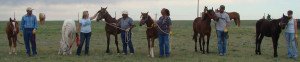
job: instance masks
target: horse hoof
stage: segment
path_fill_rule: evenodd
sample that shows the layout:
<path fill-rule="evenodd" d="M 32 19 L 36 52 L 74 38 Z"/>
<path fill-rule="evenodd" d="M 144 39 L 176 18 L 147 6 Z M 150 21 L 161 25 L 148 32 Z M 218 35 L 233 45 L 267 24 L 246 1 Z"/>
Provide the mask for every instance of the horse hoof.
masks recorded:
<path fill-rule="evenodd" d="M 9 52 L 9 55 L 13 54 L 11 53 L 13 52 Z"/>

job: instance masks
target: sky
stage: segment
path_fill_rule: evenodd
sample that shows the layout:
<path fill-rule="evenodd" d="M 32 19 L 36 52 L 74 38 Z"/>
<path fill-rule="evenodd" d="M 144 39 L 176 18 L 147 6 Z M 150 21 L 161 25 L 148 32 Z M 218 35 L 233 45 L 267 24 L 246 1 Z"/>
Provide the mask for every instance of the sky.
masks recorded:
<path fill-rule="evenodd" d="M 149 12 L 149 14 L 153 19 L 157 13 L 157 17 L 161 17 L 160 11 L 162 8 L 166 8 L 170 10 L 170 16 L 172 20 L 194 20 L 197 16 L 197 0 L 0 0 L 0 21 L 8 21 L 10 17 L 14 17 L 14 13 L 17 20 L 21 20 L 22 16 L 26 14 L 26 8 L 31 7 L 34 9 L 32 13 L 38 17 L 38 13 L 46 13 L 46 21 L 55 20 L 60 20 L 71 19 L 78 20 L 78 13 L 81 19 L 84 10 L 89 11 L 90 16 L 94 15 L 97 11 L 101 9 L 101 7 L 107 7 L 108 12 L 114 17 L 121 18 L 121 11 L 126 10 L 129 12 L 129 17 L 135 20 L 140 20 L 141 12 Z M 261 19 L 264 15 L 270 14 L 272 19 L 276 19 L 282 17 L 282 14 L 286 14 L 289 9 L 294 11 L 293 17 L 299 19 L 300 17 L 300 0 L 199 0 L 199 12 L 203 12 L 204 6 L 208 6 L 209 9 L 214 8 L 212 9 L 217 9 L 221 5 L 225 5 L 226 9 L 224 10 L 227 12 L 239 12 L 241 20 L 256 20 Z"/>

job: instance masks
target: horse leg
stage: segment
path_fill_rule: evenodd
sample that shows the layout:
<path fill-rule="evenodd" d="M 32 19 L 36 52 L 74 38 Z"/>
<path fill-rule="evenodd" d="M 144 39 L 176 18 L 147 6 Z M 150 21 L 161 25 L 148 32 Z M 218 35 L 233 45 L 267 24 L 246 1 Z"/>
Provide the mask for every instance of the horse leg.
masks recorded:
<path fill-rule="evenodd" d="M 274 57 L 278 57 L 277 52 L 278 40 L 279 36 L 274 36 L 276 37 L 272 37 L 273 43 L 274 55 Z"/>
<path fill-rule="evenodd" d="M 118 40 L 117 33 L 113 36 L 115 36 L 115 43 L 117 47 L 117 53 L 120 53 L 118 45 L 118 42 L 117 38 Z"/>
<path fill-rule="evenodd" d="M 206 50 L 208 54 L 209 52 L 209 46 L 210 34 L 208 34 L 207 37 L 207 50 Z"/>
<path fill-rule="evenodd" d="M 193 39 L 195 42 L 195 52 L 197 52 L 197 33 L 194 33 Z"/>
<path fill-rule="evenodd" d="M 258 54 L 261 55 L 261 46 L 262 40 L 264 36 L 265 35 L 261 35 L 259 39 L 258 46 Z"/>
<path fill-rule="evenodd" d="M 151 46 L 151 55 L 153 59 L 154 57 L 154 48 L 153 50 L 154 46 L 154 42 L 155 38 L 151 38 L 152 43 Z"/>
<path fill-rule="evenodd" d="M 258 33 L 256 33 L 256 37 L 255 41 L 256 39 L 255 44 L 255 48 L 256 46 L 255 50 L 255 54 L 258 54 L 258 49 L 259 37 L 260 34 Z"/>
<path fill-rule="evenodd" d="M 9 55 L 11 55 L 12 54 L 11 49 L 12 44 L 12 40 L 10 36 L 8 36 L 9 44 Z"/>
<path fill-rule="evenodd" d="M 109 53 L 109 49 L 110 41 L 110 34 L 108 33 L 106 33 L 107 41 L 107 48 L 106 53 Z"/>
<path fill-rule="evenodd" d="M 17 44 L 16 43 L 17 39 L 16 36 L 17 38 L 17 34 L 13 39 L 13 43 L 14 47 L 13 45 L 14 49 L 13 47 L 13 52 L 16 56 L 17 52 L 16 54 L 16 48 Z"/>
<path fill-rule="evenodd" d="M 200 51 L 201 53 L 203 51 L 201 41 L 201 37 L 199 37 L 199 41 Z"/>
<path fill-rule="evenodd" d="M 202 49 L 203 47 L 203 52 L 201 53 L 205 54 L 205 41 L 204 36 L 201 36 L 201 40 L 203 40 L 202 43 L 203 41 L 202 46 L 203 46 Z"/>
<path fill-rule="evenodd" d="M 147 37 L 148 50 L 148 56 L 150 56 L 150 38 Z"/>

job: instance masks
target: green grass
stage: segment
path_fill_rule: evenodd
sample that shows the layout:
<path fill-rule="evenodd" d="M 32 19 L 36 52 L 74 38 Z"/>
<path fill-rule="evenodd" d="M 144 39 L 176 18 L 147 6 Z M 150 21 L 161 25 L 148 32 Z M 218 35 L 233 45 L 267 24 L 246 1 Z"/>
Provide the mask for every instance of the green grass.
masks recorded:
<path fill-rule="evenodd" d="M 299 58 L 295 59 L 289 59 L 287 56 L 286 42 L 284 37 L 284 33 L 281 33 L 281 36 L 279 40 L 278 53 L 278 58 L 273 58 L 273 50 L 271 38 L 265 37 L 262 43 L 262 55 L 255 55 L 255 25 L 256 21 L 243 20 L 240 27 L 235 26 L 232 21 L 229 30 L 229 44 L 227 48 L 227 54 L 224 56 L 219 56 L 217 53 L 217 42 L 216 33 L 214 28 L 214 24 L 212 21 L 212 36 L 211 34 L 209 49 L 210 47 L 210 54 L 202 54 L 199 50 L 199 45 L 197 42 L 198 52 L 194 52 L 194 46 L 195 44 L 192 38 L 193 33 L 192 28 L 192 21 L 174 21 L 172 26 L 174 35 L 172 40 L 170 43 L 172 46 L 171 56 L 167 58 L 158 58 L 159 53 L 158 40 L 156 39 L 154 48 L 155 58 L 147 57 L 147 45 L 146 36 L 145 32 L 146 28 L 145 26 L 140 27 L 138 23 L 139 22 L 135 22 L 136 26 L 133 30 L 133 37 L 132 37 L 135 53 L 133 56 L 127 55 L 118 55 L 116 52 L 116 46 L 114 42 L 113 36 L 111 36 L 112 39 L 110 45 L 110 49 L 111 53 L 105 53 L 106 47 L 106 39 L 103 22 L 92 22 L 92 37 L 90 43 L 90 47 L 89 56 L 77 56 L 75 55 L 77 47 L 76 46 L 72 48 L 73 55 L 63 56 L 57 55 L 59 44 L 61 37 L 61 27 L 63 23 L 62 21 L 56 21 L 46 22 L 44 26 L 39 26 L 37 33 L 37 48 L 38 56 L 32 57 L 28 57 L 25 52 L 25 46 L 18 43 L 17 50 L 18 55 L 8 55 L 8 42 L 7 37 L 5 33 L 5 27 L 7 22 L 0 22 L 0 33 L 0 62 L 42 62 L 59 62 L 63 61 L 70 62 L 119 62 L 127 62 L 174 62 L 172 61 L 179 62 L 256 62 L 299 62 L 300 60 Z M 122 44 L 120 39 L 120 35 L 118 35 L 119 47 L 122 51 Z M 18 36 L 19 41 L 23 42 L 23 37 Z M 300 48 L 297 48 L 299 53 L 300 52 Z"/>

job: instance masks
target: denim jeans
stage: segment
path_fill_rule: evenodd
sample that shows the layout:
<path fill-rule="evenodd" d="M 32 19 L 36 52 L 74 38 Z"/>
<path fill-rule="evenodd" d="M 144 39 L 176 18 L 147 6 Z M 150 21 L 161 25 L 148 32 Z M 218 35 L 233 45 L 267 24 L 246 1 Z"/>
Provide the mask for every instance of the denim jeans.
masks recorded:
<path fill-rule="evenodd" d="M 121 33 L 121 37 L 123 45 L 123 53 L 127 53 L 127 45 L 128 45 L 130 49 L 130 53 L 134 53 L 134 49 L 132 43 L 131 36 L 132 34 L 130 30 L 127 34 L 125 31 L 122 31 Z M 128 38 L 125 37 L 129 36 L 128 37 Z"/>
<path fill-rule="evenodd" d="M 159 44 L 160 52 L 159 56 L 164 56 L 164 54 L 165 52 L 166 56 L 170 56 L 169 47 L 169 35 L 167 34 L 159 34 L 158 36 L 159 40 Z"/>
<path fill-rule="evenodd" d="M 31 44 L 33 55 L 36 55 L 37 54 L 36 49 L 36 45 L 35 36 L 36 38 L 35 34 L 32 33 L 33 29 L 26 29 L 25 27 L 24 31 L 23 35 L 24 33 L 24 39 L 26 51 L 26 52 L 29 56 L 31 53 L 30 48 L 30 44 Z"/>
<path fill-rule="evenodd" d="M 85 45 L 85 54 L 88 55 L 89 48 L 89 44 L 92 32 L 91 34 L 91 32 L 89 33 L 82 33 L 81 31 L 80 36 L 80 45 L 78 46 L 76 55 L 80 55 L 81 53 L 82 47 L 84 43 L 84 40 L 86 42 Z"/>
<path fill-rule="evenodd" d="M 295 43 L 295 33 L 287 33 L 286 31 L 285 35 L 287 43 L 288 57 L 292 58 L 293 57 L 297 57 L 298 56 L 297 53 L 297 49 Z"/>
<path fill-rule="evenodd" d="M 218 50 L 220 55 L 221 53 L 224 54 L 226 53 L 227 41 L 227 40 L 229 36 L 228 35 L 228 31 L 226 34 L 225 32 L 220 30 L 216 30 L 217 34 L 218 44 Z"/>

